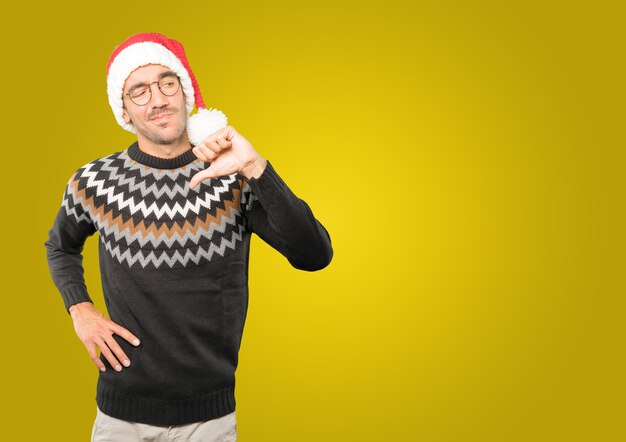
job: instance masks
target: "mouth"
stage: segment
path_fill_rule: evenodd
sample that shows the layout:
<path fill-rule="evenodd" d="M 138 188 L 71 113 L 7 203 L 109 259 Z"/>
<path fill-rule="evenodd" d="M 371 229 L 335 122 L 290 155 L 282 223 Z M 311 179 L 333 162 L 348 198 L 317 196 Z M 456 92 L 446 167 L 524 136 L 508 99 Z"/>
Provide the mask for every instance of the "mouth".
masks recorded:
<path fill-rule="evenodd" d="M 158 121 L 170 118 L 173 114 L 169 113 L 167 114 L 160 114 L 152 118 L 151 117 L 151 121 Z"/>

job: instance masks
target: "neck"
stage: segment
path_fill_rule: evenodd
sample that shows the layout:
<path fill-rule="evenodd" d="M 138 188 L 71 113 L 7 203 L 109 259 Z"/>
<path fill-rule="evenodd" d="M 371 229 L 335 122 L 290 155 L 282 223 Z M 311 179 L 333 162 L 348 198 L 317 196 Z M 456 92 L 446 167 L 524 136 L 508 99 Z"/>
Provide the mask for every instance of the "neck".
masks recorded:
<path fill-rule="evenodd" d="M 138 146 L 141 151 L 150 155 L 161 158 L 173 158 L 178 156 L 190 149 L 192 146 L 185 131 L 184 135 L 177 140 L 167 144 L 158 144 L 138 134 L 137 137 Z"/>

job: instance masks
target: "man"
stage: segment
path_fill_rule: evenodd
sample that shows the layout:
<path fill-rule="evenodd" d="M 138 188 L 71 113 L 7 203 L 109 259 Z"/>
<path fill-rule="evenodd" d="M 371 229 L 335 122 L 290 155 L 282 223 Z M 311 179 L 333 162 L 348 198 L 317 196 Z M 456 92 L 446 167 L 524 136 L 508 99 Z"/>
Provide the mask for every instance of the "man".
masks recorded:
<path fill-rule="evenodd" d="M 60 208 L 45 244 L 51 275 L 72 318 L 76 332 L 100 372 L 97 387 L 97 413 L 92 436 L 93 441 L 178 440 L 201 441 L 236 441 L 234 377 L 247 309 L 249 239 L 253 232 L 285 256 L 294 268 L 315 272 L 327 266 L 334 255 L 328 231 L 316 220 L 308 205 L 293 194 L 268 160 L 264 159 L 243 136 L 227 123 L 221 111 L 207 110 L 181 44 L 160 34 L 136 34 L 117 47 L 108 61 L 107 76 L 109 102 L 120 126 L 137 134 L 137 140 L 129 148 L 83 165 L 69 178 Z M 87 237 L 99 232 L 99 255 L 103 292 L 109 319 L 94 308 L 84 282 L 81 252 Z M 195 104 L 198 112 L 190 116 Z"/>

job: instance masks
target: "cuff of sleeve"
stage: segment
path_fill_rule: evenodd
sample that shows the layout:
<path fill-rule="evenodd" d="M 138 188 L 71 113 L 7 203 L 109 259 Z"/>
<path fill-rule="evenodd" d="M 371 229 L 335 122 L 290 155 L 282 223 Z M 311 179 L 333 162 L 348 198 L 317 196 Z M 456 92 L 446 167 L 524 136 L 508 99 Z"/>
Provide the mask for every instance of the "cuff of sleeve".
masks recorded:
<path fill-rule="evenodd" d="M 80 284 L 75 284 L 64 288 L 61 292 L 62 297 L 64 301 L 66 309 L 69 314 L 69 309 L 72 305 L 77 304 L 83 302 L 93 302 L 89 296 L 87 290 L 85 286 Z"/>
<path fill-rule="evenodd" d="M 250 186 L 253 192 L 258 195 L 259 191 L 262 193 L 265 189 L 268 189 L 276 186 L 286 188 L 287 186 L 285 182 L 280 177 L 269 160 L 266 159 L 267 163 L 265 168 L 259 177 L 250 179 L 244 178 Z"/>

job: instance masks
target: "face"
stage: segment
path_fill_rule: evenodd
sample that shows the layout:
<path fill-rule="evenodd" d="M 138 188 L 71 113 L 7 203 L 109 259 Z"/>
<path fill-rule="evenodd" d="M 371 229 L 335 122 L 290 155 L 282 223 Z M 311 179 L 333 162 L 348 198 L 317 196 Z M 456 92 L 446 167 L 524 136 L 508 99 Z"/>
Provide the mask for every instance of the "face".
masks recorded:
<path fill-rule="evenodd" d="M 158 145 L 179 143 L 186 135 L 187 116 L 184 96 L 181 85 L 173 96 L 167 96 L 160 91 L 157 83 L 152 82 L 163 81 L 166 74 L 172 72 L 168 67 L 152 64 L 139 67 L 130 74 L 125 83 L 123 90 L 123 116 L 125 121 L 134 125 L 139 141 L 143 139 Z M 151 83 L 151 99 L 144 105 L 137 105 L 126 94 L 135 90 L 138 85 Z"/>

